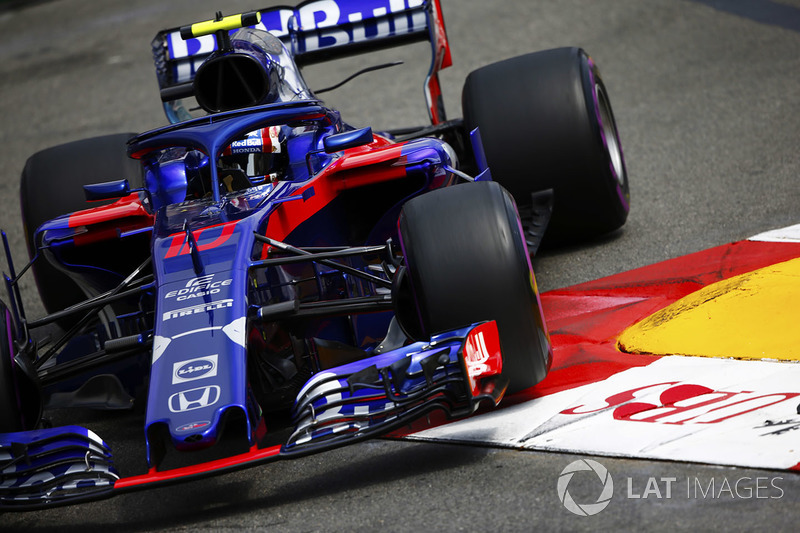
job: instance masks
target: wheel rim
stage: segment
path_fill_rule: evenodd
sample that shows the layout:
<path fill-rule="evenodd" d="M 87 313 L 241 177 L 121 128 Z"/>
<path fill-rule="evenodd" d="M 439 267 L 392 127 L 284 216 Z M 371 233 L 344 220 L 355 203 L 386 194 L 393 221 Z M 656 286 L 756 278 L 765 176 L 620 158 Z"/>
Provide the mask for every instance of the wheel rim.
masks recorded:
<path fill-rule="evenodd" d="M 595 90 L 600 118 L 600 125 L 602 133 L 610 159 L 612 169 L 616 179 L 620 186 L 623 187 L 625 183 L 625 174 L 622 154 L 614 119 L 608 99 L 603 88 L 599 83 L 595 83 Z"/>

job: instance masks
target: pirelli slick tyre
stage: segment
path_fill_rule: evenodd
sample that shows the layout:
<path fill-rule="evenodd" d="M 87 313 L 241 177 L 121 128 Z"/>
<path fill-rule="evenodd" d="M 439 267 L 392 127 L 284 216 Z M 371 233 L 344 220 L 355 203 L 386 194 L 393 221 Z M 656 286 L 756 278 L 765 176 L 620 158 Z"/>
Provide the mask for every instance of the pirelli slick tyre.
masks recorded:
<path fill-rule="evenodd" d="M 625 224 L 629 209 L 629 189 L 627 173 L 616 124 L 607 92 L 596 65 L 581 48 L 561 48 L 524 55 L 492 64 L 472 72 L 466 79 L 462 95 L 465 126 L 470 131 L 479 126 L 492 177 L 510 191 L 521 208 L 531 203 L 531 193 L 547 189 L 554 190 L 554 211 L 545 240 L 551 242 L 576 241 L 612 231 Z"/>
<path fill-rule="evenodd" d="M 37 228 L 43 223 L 59 216 L 103 204 L 96 202 L 88 203 L 85 199 L 83 185 L 127 178 L 133 188 L 142 185 L 142 172 L 138 163 L 126 156 L 126 143 L 135 133 L 119 133 L 72 142 L 41 151 L 31 156 L 27 161 L 21 176 L 20 203 L 27 245 L 31 258 L 35 253 L 34 235 Z M 61 310 L 85 299 L 85 295 L 69 277 L 42 258 L 33 263 L 33 271 L 44 307 L 50 313 Z"/>
<path fill-rule="evenodd" d="M 510 379 L 509 393 L 532 387 L 546 376 L 551 362 L 550 344 L 540 306 L 536 284 L 513 198 L 499 184 L 491 182 L 475 182 L 440 189 L 412 199 L 404 205 L 399 221 L 400 236 L 414 309 L 398 318 L 406 331 L 410 330 L 426 338 L 435 333 L 454 329 L 485 320 L 497 320 L 503 356 L 503 374 Z"/>

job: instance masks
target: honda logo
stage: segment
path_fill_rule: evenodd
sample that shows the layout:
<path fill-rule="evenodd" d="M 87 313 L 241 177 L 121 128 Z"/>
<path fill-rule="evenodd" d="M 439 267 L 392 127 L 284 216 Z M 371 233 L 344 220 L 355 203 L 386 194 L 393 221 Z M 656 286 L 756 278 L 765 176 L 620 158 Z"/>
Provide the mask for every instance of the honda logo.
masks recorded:
<path fill-rule="evenodd" d="M 219 386 L 215 385 L 208 385 L 210 386 L 201 387 L 184 391 L 171 395 L 168 402 L 170 411 L 174 413 L 184 412 L 207 407 L 213 405 L 219 400 L 221 390 Z"/>

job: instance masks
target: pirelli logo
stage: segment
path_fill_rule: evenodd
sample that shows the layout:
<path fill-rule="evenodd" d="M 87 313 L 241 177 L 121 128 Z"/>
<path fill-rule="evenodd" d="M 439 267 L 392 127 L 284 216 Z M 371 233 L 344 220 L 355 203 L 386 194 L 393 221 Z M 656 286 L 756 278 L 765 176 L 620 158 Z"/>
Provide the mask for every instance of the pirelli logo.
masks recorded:
<path fill-rule="evenodd" d="M 163 313 L 163 321 L 199 313 L 209 312 L 220 309 L 233 307 L 233 299 L 224 299 L 222 300 L 214 301 L 209 303 L 192 306 L 173 310 Z"/>

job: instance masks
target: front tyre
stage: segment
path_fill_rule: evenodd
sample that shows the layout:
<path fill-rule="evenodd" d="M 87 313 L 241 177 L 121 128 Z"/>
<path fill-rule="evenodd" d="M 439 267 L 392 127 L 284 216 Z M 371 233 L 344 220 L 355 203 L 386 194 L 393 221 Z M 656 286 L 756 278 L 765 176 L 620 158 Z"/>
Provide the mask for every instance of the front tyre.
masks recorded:
<path fill-rule="evenodd" d="M 14 327 L 10 312 L 4 303 L 0 300 L 0 433 L 6 433 L 34 429 L 41 416 L 41 398 L 35 385 L 25 377 L 24 372 L 17 366 Z"/>
<path fill-rule="evenodd" d="M 499 184 L 491 182 L 475 182 L 439 189 L 412 199 L 405 204 L 399 220 L 400 235 L 413 303 L 412 312 L 407 312 L 398 318 L 406 331 L 428 338 L 433 334 L 463 327 L 473 323 L 488 320 L 497 320 L 503 356 L 503 373 L 510 381 L 508 392 L 513 393 L 535 385 L 547 375 L 551 360 L 551 352 L 534 276 L 513 199 Z"/>

